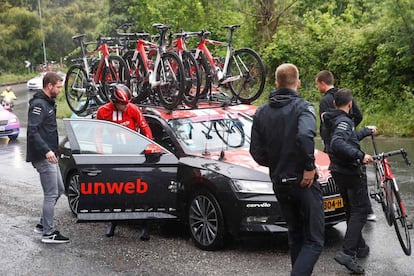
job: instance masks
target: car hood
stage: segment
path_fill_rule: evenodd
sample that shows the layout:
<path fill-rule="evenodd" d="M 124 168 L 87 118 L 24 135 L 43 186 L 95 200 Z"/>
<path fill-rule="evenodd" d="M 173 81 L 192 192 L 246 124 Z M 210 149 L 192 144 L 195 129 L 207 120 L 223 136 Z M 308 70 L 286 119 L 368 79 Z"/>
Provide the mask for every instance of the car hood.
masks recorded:
<path fill-rule="evenodd" d="M 212 170 L 218 173 L 227 175 L 232 178 L 244 179 L 249 180 L 270 181 L 269 173 L 269 169 L 256 163 L 250 154 L 249 149 L 243 148 L 245 149 L 234 149 L 221 152 L 219 151 L 200 154 L 190 157 L 186 157 L 180 158 L 180 162 L 194 167 L 195 166 L 204 169 Z M 315 150 L 315 157 L 318 174 L 318 180 L 325 183 L 330 176 L 329 167 L 329 158 L 327 154 L 319 150 Z"/>

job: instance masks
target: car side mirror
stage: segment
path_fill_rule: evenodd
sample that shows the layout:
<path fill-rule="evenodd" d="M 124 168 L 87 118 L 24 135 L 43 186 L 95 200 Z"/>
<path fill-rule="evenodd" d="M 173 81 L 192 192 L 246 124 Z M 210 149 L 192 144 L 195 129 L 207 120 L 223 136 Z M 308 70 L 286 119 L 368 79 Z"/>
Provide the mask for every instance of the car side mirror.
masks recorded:
<path fill-rule="evenodd" d="M 146 162 L 153 163 L 155 163 L 159 161 L 161 156 L 163 152 L 163 149 L 159 146 L 156 144 L 150 144 L 145 148 L 144 153 L 144 154 L 146 158 Z"/>

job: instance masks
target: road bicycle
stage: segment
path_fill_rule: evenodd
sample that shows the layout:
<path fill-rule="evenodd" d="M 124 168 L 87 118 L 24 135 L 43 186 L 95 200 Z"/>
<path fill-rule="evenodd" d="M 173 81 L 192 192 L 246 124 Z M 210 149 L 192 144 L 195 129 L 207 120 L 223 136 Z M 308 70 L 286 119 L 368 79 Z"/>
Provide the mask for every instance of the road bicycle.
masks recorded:
<path fill-rule="evenodd" d="M 84 113 L 91 105 L 98 106 L 103 104 L 109 101 L 110 95 L 109 87 L 115 83 L 120 83 L 129 86 L 130 78 L 128 68 L 125 62 L 121 57 L 109 54 L 118 48 L 108 44 L 114 41 L 112 38 L 99 37 L 96 42 L 84 42 L 85 34 L 80 34 L 71 38 L 78 41 L 81 49 L 82 58 L 73 60 L 76 62 L 69 69 L 66 75 L 65 84 L 65 94 L 67 102 L 70 108 L 75 114 L 80 115 Z M 87 46 L 90 44 L 96 44 L 96 48 L 92 51 L 88 51 Z"/>
<path fill-rule="evenodd" d="M 403 201 L 401 197 L 397 181 L 393 175 L 390 164 L 389 163 L 387 157 L 398 155 L 401 155 L 408 166 L 411 164 L 408 158 L 406 150 L 402 148 L 398 150 L 380 153 L 378 152 L 376 143 L 373 134 L 372 136 L 372 140 L 374 151 L 373 160 L 374 158 L 374 164 L 373 162 L 376 177 L 375 190 L 370 191 L 370 196 L 381 204 L 386 220 L 389 226 L 395 225 L 394 226 L 399 242 L 404 252 L 407 256 L 411 255 L 411 243 L 409 230 L 412 229 L 412 223 L 408 221 L 406 209 Z"/>
<path fill-rule="evenodd" d="M 234 49 L 232 44 L 234 31 L 240 27 L 240 25 L 229 25 L 223 27 L 229 30 L 229 37 L 227 42 L 224 42 L 208 39 L 211 32 L 204 30 L 198 33 L 199 41 L 194 55 L 201 68 L 201 74 L 206 75 L 201 85 L 203 87 L 201 94 L 205 96 L 210 92 L 210 94 L 221 87 L 225 88 L 229 88 L 236 100 L 242 103 L 249 104 L 258 98 L 262 94 L 265 84 L 266 73 L 264 65 L 259 55 L 253 49 L 247 48 Z M 213 55 L 207 47 L 208 44 L 226 47 L 226 54 L 224 60 L 221 58 L 214 58 Z"/>
<path fill-rule="evenodd" d="M 126 62 L 130 72 L 131 78 L 130 86 L 134 97 L 132 102 L 137 103 L 148 100 L 156 104 L 159 102 L 167 109 L 173 109 L 179 105 L 182 101 L 185 90 L 185 76 L 183 64 L 176 53 L 166 51 L 166 33 L 172 27 L 159 23 L 151 25 L 159 31 L 158 44 L 148 40 L 149 33 L 118 33 L 118 35 L 128 37 L 136 37 L 137 41 L 135 51 L 130 51 L 123 57 Z"/>
<path fill-rule="evenodd" d="M 185 90 L 183 96 L 183 100 L 185 104 L 191 107 L 196 107 L 198 99 L 200 94 L 201 84 L 201 77 L 197 61 L 190 51 L 187 50 L 186 43 L 186 39 L 192 35 L 193 37 L 194 34 L 182 31 L 178 33 L 170 33 L 169 38 L 169 43 L 168 45 L 169 51 L 175 51 L 183 63 L 185 76 Z"/>

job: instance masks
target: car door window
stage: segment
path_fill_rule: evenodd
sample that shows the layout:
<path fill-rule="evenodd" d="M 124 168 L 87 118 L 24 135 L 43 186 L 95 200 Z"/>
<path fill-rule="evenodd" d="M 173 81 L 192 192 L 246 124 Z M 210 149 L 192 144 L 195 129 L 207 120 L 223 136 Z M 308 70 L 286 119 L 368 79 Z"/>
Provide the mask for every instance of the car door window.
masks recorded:
<path fill-rule="evenodd" d="M 145 148 L 152 142 L 145 137 L 129 129 L 110 122 L 97 120 L 72 120 L 70 123 L 81 154 L 110 154 L 117 155 L 124 154 L 143 155 Z"/>

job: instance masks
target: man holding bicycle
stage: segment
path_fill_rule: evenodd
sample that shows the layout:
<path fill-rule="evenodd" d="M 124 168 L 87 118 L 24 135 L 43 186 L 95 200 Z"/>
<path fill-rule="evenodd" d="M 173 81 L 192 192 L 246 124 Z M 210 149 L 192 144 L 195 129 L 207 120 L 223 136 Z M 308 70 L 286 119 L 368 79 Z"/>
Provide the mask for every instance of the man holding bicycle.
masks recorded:
<path fill-rule="evenodd" d="M 327 134 L 326 132 L 328 131 L 322 119 L 322 114 L 328 111 L 331 111 L 335 109 L 334 103 L 334 95 L 339 89 L 334 86 L 334 76 L 332 72 L 326 70 L 322 70 L 317 74 L 315 79 L 315 83 L 319 91 L 324 95 L 320 102 L 319 106 L 320 124 L 320 134 L 322 139 L 324 143 L 324 152 L 328 152 L 329 145 L 325 142 Z M 353 121 L 356 128 L 359 125 L 363 118 L 362 112 L 360 110 L 354 99 L 352 101 L 352 108 L 349 114 Z M 369 201 L 369 210 L 367 220 L 372 221 L 376 221 L 376 216 L 373 211 L 371 204 L 371 201 Z"/>
<path fill-rule="evenodd" d="M 364 153 L 361 149 L 359 141 L 365 137 L 375 133 L 376 127 L 366 127 L 357 132 L 355 130 L 355 126 L 350 114 L 353 104 L 351 90 L 344 88 L 337 91 L 334 95 L 334 103 L 336 110 L 325 112 L 322 116 L 328 131 L 326 141 L 329 145 L 328 152 L 330 159 L 330 170 L 344 200 L 347 219 L 347 227 L 342 247 L 342 249 L 334 258 L 338 263 L 345 266 L 351 271 L 356 274 L 364 274 L 364 269 L 357 263 L 356 258 L 364 258 L 368 256 L 369 252 L 369 247 L 366 243 L 362 235 L 362 230 L 366 222 L 370 204 L 367 194 L 367 178 L 365 165 L 373 161 L 372 156 Z"/>

